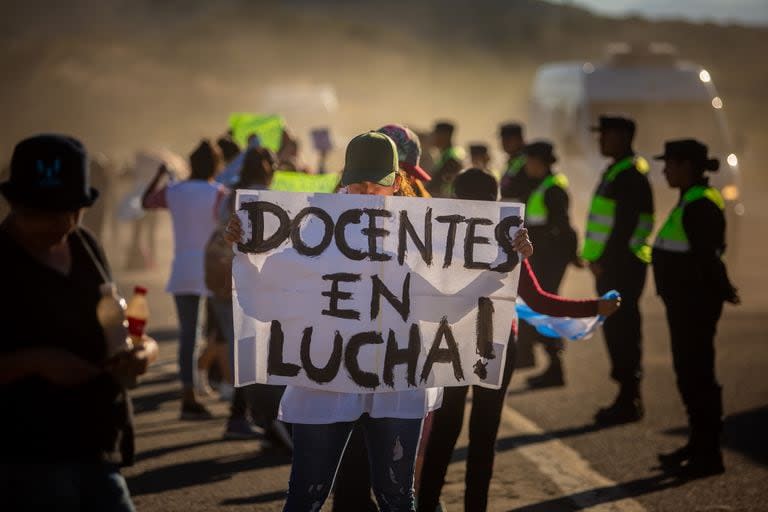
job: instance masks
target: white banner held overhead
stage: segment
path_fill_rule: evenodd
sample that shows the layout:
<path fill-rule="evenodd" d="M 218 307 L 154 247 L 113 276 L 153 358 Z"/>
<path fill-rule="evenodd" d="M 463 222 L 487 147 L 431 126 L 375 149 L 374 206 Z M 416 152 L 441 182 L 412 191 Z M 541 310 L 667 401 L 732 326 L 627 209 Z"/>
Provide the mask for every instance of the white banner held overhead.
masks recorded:
<path fill-rule="evenodd" d="M 385 392 L 427 387 L 476 385 L 498 388 L 503 374 L 506 347 L 513 319 L 519 273 L 518 256 L 511 243 L 524 215 L 523 204 L 339 194 L 311 194 L 240 190 L 237 194 L 237 209 L 246 235 L 237 248 L 233 263 L 234 315 L 236 342 L 236 384 L 240 386 L 252 383 L 287 384 L 339 392 Z"/>

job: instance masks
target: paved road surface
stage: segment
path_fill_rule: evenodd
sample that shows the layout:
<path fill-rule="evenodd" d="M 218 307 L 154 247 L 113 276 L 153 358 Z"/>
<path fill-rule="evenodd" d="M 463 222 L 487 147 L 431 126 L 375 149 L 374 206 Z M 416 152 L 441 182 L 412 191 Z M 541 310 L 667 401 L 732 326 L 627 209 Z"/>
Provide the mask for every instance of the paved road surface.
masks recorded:
<path fill-rule="evenodd" d="M 724 390 L 727 441 L 725 455 L 728 471 L 725 476 L 681 484 L 662 479 L 654 469 L 656 451 L 678 447 L 685 439 L 685 418 L 675 385 L 663 311 L 648 286 L 644 302 L 646 420 L 637 424 L 597 430 L 590 423 L 595 409 L 611 400 L 616 389 L 607 381 L 608 363 L 602 337 L 569 345 L 566 356 L 567 388 L 526 393 L 522 388 L 526 371 L 514 376 L 499 437 L 497 461 L 491 491 L 491 511 L 555 512 L 576 510 L 605 511 L 768 511 L 768 296 L 768 278 L 763 272 L 768 256 L 768 241 L 754 234 L 763 233 L 768 214 L 754 210 L 744 228 L 749 235 L 736 263 L 731 263 L 747 304 L 740 308 L 727 307 L 718 334 L 718 371 Z M 139 511 L 280 510 L 288 478 L 291 457 L 258 441 L 221 441 L 227 405 L 213 401 L 217 419 L 202 423 L 180 422 L 175 359 L 175 318 L 169 298 L 161 291 L 164 272 L 149 274 L 126 274 L 121 277 L 125 284 L 143 283 L 151 285 L 154 331 L 162 338 L 161 359 L 135 393 L 138 463 L 125 472 Z M 443 497 L 450 511 L 461 510 L 466 436 L 457 448 Z M 576 296 L 589 294 L 590 285 L 584 273 L 570 272 L 564 292 Z"/>

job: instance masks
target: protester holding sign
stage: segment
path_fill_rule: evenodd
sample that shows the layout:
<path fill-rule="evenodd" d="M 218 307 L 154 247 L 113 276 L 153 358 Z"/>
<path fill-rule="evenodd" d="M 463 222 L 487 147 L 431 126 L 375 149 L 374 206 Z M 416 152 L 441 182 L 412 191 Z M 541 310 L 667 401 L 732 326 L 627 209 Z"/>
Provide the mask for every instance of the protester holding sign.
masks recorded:
<path fill-rule="evenodd" d="M 191 174 L 189 179 L 160 187 L 160 182 L 168 173 L 162 165 L 142 197 L 142 206 L 146 209 L 168 208 L 173 221 L 174 245 L 174 257 L 167 291 L 174 295 L 180 326 L 179 361 L 183 389 L 181 419 L 188 420 L 208 419 L 213 417 L 207 408 L 196 399 L 194 385 L 194 366 L 200 299 L 210 294 L 204 280 L 204 260 L 205 246 L 216 227 L 219 203 L 229 192 L 224 186 L 212 181 L 220 169 L 221 153 L 219 147 L 204 139 L 190 155 Z"/>
<path fill-rule="evenodd" d="M 100 245 L 89 232 L 80 227 L 84 211 L 96 201 L 99 192 L 90 186 L 86 150 L 78 140 L 62 135 L 39 135 L 20 142 L 13 152 L 10 180 L 0 184 L 0 190 L 10 204 L 12 211 L 0 227 L 0 253 L 4 254 L 0 274 L 4 294 L 0 294 L 0 322 L 4 328 L 0 343 L 0 402 L 3 406 L 3 418 L 0 422 L 0 498 L 3 510 L 90 510 L 129 512 L 134 510 L 126 484 L 118 468 L 133 464 L 134 448 L 133 424 L 130 400 L 122 383 L 135 380 L 157 356 L 157 342 L 144 335 L 141 346 L 130 350 L 124 328 L 121 337 L 109 337 L 122 344 L 122 350 L 109 358 L 108 336 L 97 311 L 102 299 L 102 288 L 112 288 L 110 268 Z"/>
<path fill-rule="evenodd" d="M 367 466 L 367 455 L 363 437 L 359 429 L 355 429 L 349 440 L 343 459 L 339 467 L 334 490 L 333 511 L 343 512 L 347 510 L 375 510 L 376 506 L 371 499 L 370 477 Z M 420 165 L 422 150 L 418 136 L 406 126 L 395 124 L 389 124 L 377 130 L 391 138 L 397 148 L 400 172 L 411 189 L 404 187 L 396 194 L 403 196 L 431 197 L 424 184 L 430 181 L 431 177 Z M 424 421 L 422 432 L 422 441 L 416 467 L 415 478 L 415 485 L 418 486 L 420 471 L 420 462 L 423 458 L 423 439 L 428 433 L 431 423 L 429 414 Z"/>
<path fill-rule="evenodd" d="M 502 384 L 499 389 L 489 389 L 479 386 L 472 386 L 472 409 L 470 421 L 470 439 L 467 461 L 465 499 L 465 511 L 481 512 L 486 510 L 494 460 L 496 439 L 506 392 L 514 369 L 516 327 L 516 321 L 512 326 Z M 461 431 L 468 387 L 446 387 L 442 408 L 436 411 L 425 455 L 424 467 L 429 469 L 424 472 L 418 494 L 419 510 L 432 511 L 436 509 L 455 444 Z M 532 268 L 526 258 L 521 272 L 518 292 L 535 310 L 553 316 L 585 317 L 599 314 L 610 315 L 618 308 L 619 300 L 569 300 L 543 291 L 537 280 Z M 472 168 L 461 173 L 454 182 L 454 194 L 460 199 L 496 201 L 498 194 L 498 183 L 492 175 L 480 169 Z M 530 249 L 522 254 L 529 256 L 534 252 Z"/>
<path fill-rule="evenodd" d="M 231 239 L 240 241 L 233 266 L 238 367 L 236 377 L 242 385 L 252 381 L 289 384 L 281 404 L 281 418 L 294 424 L 294 460 L 286 511 L 321 507 L 331 489 L 336 468 L 352 429 L 359 424 L 366 435 L 374 493 L 384 510 L 414 510 L 413 470 L 423 415 L 439 406 L 440 390 L 434 387 L 475 383 L 498 387 L 501 381 L 507 337 L 494 337 L 494 333 L 505 332 L 514 313 L 514 295 L 507 292 L 517 279 L 517 251 L 527 243 L 526 232 L 517 230 L 523 213 L 519 205 L 503 208 L 468 202 L 459 216 L 452 201 L 420 201 L 391 197 L 400 187 L 396 147 L 387 136 L 372 132 L 357 137 L 349 144 L 342 182 L 345 200 L 337 196 L 238 192 L 239 213 L 247 216 L 230 223 Z M 319 317 L 311 312 L 316 296 L 324 297 Z M 453 255 L 455 245 L 464 245 L 464 259 Z M 250 222 L 249 237 L 243 237 L 242 222 Z M 479 234 L 489 231 L 495 242 Z M 403 349 L 397 340 L 410 340 Z M 309 301 L 305 309 L 296 301 Z M 333 344 L 322 341 L 329 334 Z"/>

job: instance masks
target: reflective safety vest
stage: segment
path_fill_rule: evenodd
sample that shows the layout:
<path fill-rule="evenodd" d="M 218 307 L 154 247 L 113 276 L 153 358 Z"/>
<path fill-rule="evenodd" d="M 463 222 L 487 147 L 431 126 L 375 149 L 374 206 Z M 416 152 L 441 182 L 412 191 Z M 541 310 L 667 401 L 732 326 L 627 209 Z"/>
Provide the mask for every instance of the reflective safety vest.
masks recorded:
<path fill-rule="evenodd" d="M 452 159 L 456 160 L 461 163 L 465 157 L 465 152 L 463 148 L 455 146 L 452 146 L 442 151 L 438 160 L 435 164 L 434 169 L 435 171 L 439 171 L 448 161 Z"/>
<path fill-rule="evenodd" d="M 694 202 L 701 199 L 706 199 L 712 201 L 720 210 L 724 210 L 725 203 L 719 191 L 714 188 L 701 185 L 697 185 L 692 187 L 686 191 L 678 205 L 674 208 L 658 234 L 654 244 L 654 248 L 666 251 L 680 253 L 685 253 L 690 251 L 690 246 L 688 238 L 683 225 L 683 216 L 685 207 Z"/>
<path fill-rule="evenodd" d="M 568 185 L 568 179 L 563 173 L 549 174 L 531 194 L 528 199 L 525 212 L 525 222 L 526 226 L 541 226 L 547 224 L 548 216 L 549 212 L 545 202 L 545 195 L 547 190 L 555 185 L 567 191 Z"/>
<path fill-rule="evenodd" d="M 623 172 L 634 167 L 642 174 L 646 174 L 649 169 L 648 161 L 638 156 L 628 156 L 609 167 L 597 192 L 593 198 L 590 208 L 584 246 L 582 250 L 582 257 L 586 260 L 592 262 L 597 261 L 602 255 L 613 230 L 617 203 L 613 197 L 600 193 L 609 185 Z M 641 212 L 637 224 L 629 242 L 629 247 L 632 253 L 644 263 L 651 263 L 651 248 L 646 242 L 653 229 L 654 217 L 652 212 Z"/>
<path fill-rule="evenodd" d="M 525 155 L 518 155 L 510 160 L 504 175 L 512 177 L 516 176 L 525 165 L 526 161 Z"/>

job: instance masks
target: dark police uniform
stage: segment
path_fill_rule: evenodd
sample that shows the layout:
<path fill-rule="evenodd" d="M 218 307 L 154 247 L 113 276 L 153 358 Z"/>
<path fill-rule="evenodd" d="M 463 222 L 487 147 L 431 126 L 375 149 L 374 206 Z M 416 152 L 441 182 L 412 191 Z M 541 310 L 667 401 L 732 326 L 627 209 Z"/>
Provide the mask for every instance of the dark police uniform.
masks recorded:
<path fill-rule="evenodd" d="M 525 223 L 536 250 L 530 260 L 543 290 L 557 294 L 568 264 L 577 259 L 577 236 L 570 223 L 568 185 L 567 177 L 561 173 L 554 173 L 550 171 L 544 178 L 528 178 L 534 187 L 526 199 L 526 216 Z M 532 334 L 543 344 L 549 356 L 550 362 L 549 367 L 541 374 L 528 378 L 528 384 L 532 387 L 544 387 L 564 384 L 560 355 L 563 348 L 562 341 L 537 335 L 533 329 L 525 328 L 520 330 L 520 338 L 524 340 Z M 525 147 L 525 155 L 555 162 L 552 145 L 546 142 L 536 142 Z"/>
<path fill-rule="evenodd" d="M 620 384 L 620 393 L 614 405 L 597 413 L 596 420 L 601 423 L 614 423 L 639 419 L 643 414 L 639 390 L 641 378 L 642 335 L 639 302 L 646 280 L 646 269 L 651 257 L 651 250 L 646 241 L 653 229 L 654 213 L 653 196 L 647 174 L 649 167 L 647 161 L 631 152 L 612 163 L 603 174 L 591 203 L 582 257 L 589 262 L 599 264 L 603 273 L 595 279 L 598 294 L 602 295 L 613 289 L 618 290 L 622 298 L 621 308 L 604 322 L 603 331 L 612 365 L 611 378 Z M 634 122 L 621 118 L 600 117 L 600 130 L 615 128 L 614 124 L 623 129 L 629 124 L 634 132 Z"/>
<path fill-rule="evenodd" d="M 512 155 L 508 158 L 507 164 L 501 176 L 500 183 L 500 193 L 502 200 L 515 201 L 525 203 L 529 195 L 537 185 L 533 179 L 529 177 L 525 171 L 526 158 L 524 152 L 521 151 L 516 154 Z M 499 134 L 501 138 L 513 136 L 523 140 L 523 126 L 517 123 L 507 123 L 500 126 Z"/>
<path fill-rule="evenodd" d="M 729 281 L 722 257 L 725 250 L 725 229 L 724 202 L 717 189 L 710 187 L 707 179 L 703 177 L 691 187 L 681 192 L 680 200 L 660 230 L 653 248 L 653 267 L 657 293 L 665 303 L 670 332 L 672 353 L 678 388 L 686 408 L 691 430 L 689 445 L 682 451 L 683 458 L 698 457 L 696 471 L 707 469 L 709 474 L 723 471 L 719 445 L 723 411 L 720 386 L 715 375 L 715 355 L 714 338 L 724 301 L 738 302 L 735 290 Z M 675 158 L 705 161 L 707 148 L 694 140 L 667 142 L 665 153 L 656 158 Z M 674 461 L 674 457 L 661 456 L 662 463 Z"/>

